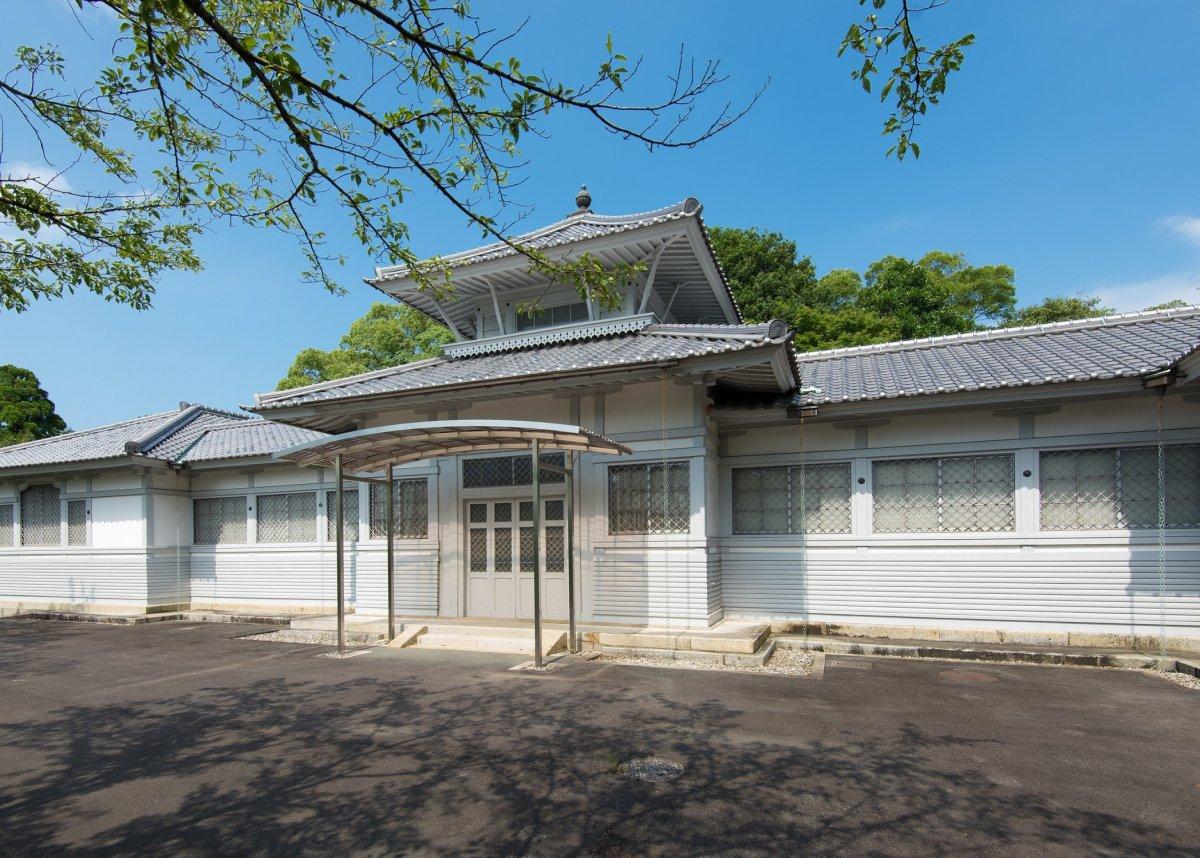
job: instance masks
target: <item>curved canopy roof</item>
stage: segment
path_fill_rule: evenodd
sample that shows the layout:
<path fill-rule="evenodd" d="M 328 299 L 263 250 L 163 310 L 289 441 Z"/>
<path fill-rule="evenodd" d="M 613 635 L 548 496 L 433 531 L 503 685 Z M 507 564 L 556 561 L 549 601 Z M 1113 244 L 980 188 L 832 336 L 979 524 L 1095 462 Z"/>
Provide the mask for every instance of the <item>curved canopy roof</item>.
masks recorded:
<path fill-rule="evenodd" d="M 362 472 L 378 471 L 390 464 L 395 465 L 440 456 L 504 450 L 529 450 L 535 438 L 543 449 L 618 455 L 632 452 L 626 446 L 576 425 L 510 420 L 445 420 L 397 424 L 361 430 L 315 440 L 277 452 L 275 458 L 294 462 L 303 466 L 333 467 L 336 455 L 341 454 L 344 470 Z"/>

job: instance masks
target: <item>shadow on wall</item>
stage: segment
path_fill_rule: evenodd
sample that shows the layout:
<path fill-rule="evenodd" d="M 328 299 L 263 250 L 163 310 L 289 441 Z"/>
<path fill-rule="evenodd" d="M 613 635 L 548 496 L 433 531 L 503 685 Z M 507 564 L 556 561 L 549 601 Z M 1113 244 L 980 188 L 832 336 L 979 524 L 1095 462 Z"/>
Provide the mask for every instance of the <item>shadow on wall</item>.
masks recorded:
<path fill-rule="evenodd" d="M 1167 547 L 1163 554 L 1161 588 L 1158 547 L 1140 547 L 1130 550 L 1128 561 L 1131 572 L 1126 586 L 1128 619 L 1127 633 L 1156 636 L 1164 619 L 1168 636 L 1197 637 L 1197 624 L 1200 619 L 1200 551 Z"/>
<path fill-rule="evenodd" d="M 88 584 L 71 577 L 68 581 L 68 610 L 83 611 L 95 604 L 97 591 L 95 584 Z"/>
<path fill-rule="evenodd" d="M 948 771 L 945 758 L 967 759 L 991 740 L 967 740 L 918 726 L 898 724 L 886 740 L 843 738 L 839 744 L 817 740 L 794 748 L 737 739 L 736 728 L 744 713 L 717 700 L 688 704 L 621 686 L 496 674 L 473 677 L 469 707 L 459 681 L 435 688 L 412 677 L 386 681 L 364 677 L 328 683 L 282 678 L 261 679 L 239 688 L 207 688 L 201 676 L 192 690 L 150 702 L 137 700 L 143 689 L 124 693 L 127 702 L 65 708 L 0 724 L 0 742 L 19 753 L 0 775 L 0 845 L 7 854 L 74 850 L 294 854 L 437 852 L 480 854 L 606 854 L 758 852 L 958 854 L 1000 846 L 1022 851 L 1035 843 L 1121 854 L 1188 854 L 1194 846 L 1155 826 L 1045 801 L 1017 786 L 1002 786 L 970 763 Z M 614 763 L 649 751 L 679 758 L 689 766 L 685 777 L 667 786 L 624 781 L 613 774 Z M 348 663 L 305 663 L 328 675 Z"/>

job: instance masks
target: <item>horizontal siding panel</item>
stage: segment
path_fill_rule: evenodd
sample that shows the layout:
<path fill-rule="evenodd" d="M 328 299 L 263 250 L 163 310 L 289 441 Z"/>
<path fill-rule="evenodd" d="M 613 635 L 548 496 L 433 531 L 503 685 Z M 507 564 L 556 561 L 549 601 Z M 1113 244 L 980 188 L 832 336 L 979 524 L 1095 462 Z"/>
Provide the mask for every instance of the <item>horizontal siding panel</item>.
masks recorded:
<path fill-rule="evenodd" d="M 758 547 L 737 539 L 726 541 L 721 554 L 725 610 L 733 615 L 904 625 L 924 624 L 1057 627 L 1157 634 L 1160 620 L 1158 554 L 1154 547 L 1040 546 L 1034 549 L 950 546 L 874 547 L 862 553 L 846 547 L 818 546 L 806 552 L 789 547 Z M 1170 545 L 1165 556 L 1165 615 L 1169 633 L 1194 635 L 1200 626 L 1200 545 Z"/>
<path fill-rule="evenodd" d="M 336 552 L 332 547 L 300 546 L 293 548 L 215 550 L 193 549 L 190 566 L 190 591 L 193 604 L 258 605 L 292 606 L 307 609 L 336 610 Z M 396 610 L 402 614 L 435 615 L 437 608 L 437 547 L 410 549 L 398 547 L 395 554 L 396 582 Z M 370 545 L 348 550 L 345 555 L 346 599 L 357 611 L 386 613 L 386 552 L 384 546 Z"/>
<path fill-rule="evenodd" d="M 44 552 L 32 551 L 0 554 L 0 601 L 26 603 L 47 603 L 59 606 L 83 609 L 93 605 L 144 605 L 147 597 L 147 552 L 143 549 L 82 550 Z"/>

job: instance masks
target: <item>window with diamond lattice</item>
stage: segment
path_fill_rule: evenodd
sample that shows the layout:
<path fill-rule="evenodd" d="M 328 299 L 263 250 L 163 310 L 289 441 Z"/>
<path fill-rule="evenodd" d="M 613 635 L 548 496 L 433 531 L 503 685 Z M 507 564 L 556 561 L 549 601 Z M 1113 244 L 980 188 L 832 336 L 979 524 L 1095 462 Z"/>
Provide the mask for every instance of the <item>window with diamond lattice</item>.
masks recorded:
<path fill-rule="evenodd" d="M 532 485 L 532 455 L 526 455 L 467 459 L 463 460 L 463 488 L 472 488 L 520 486 Z M 539 456 L 542 463 L 565 468 L 565 454 L 560 452 L 544 453 Z M 563 474 L 541 469 L 540 482 L 550 484 L 564 482 L 565 478 Z"/>
<path fill-rule="evenodd" d="M 1014 457 L 1010 454 L 878 461 L 873 463 L 873 505 L 874 531 L 882 533 L 910 532 L 1002 532 L 1015 530 L 1015 496 Z"/>
<path fill-rule="evenodd" d="M 257 543 L 296 543 L 315 542 L 317 537 L 316 512 L 316 494 L 311 492 L 258 495 L 256 500 L 257 528 Z"/>
<path fill-rule="evenodd" d="M 246 496 L 232 496 L 213 498 L 198 498 L 193 501 L 193 543 L 200 545 L 231 544 L 243 544 L 247 543 Z"/>
<path fill-rule="evenodd" d="M 356 487 L 343 491 L 343 502 L 344 506 L 343 515 L 343 537 L 346 542 L 353 542 L 359 540 L 359 494 Z M 326 514 L 326 538 L 328 542 L 336 542 L 336 491 L 327 491 L 325 504 Z"/>
<path fill-rule="evenodd" d="M 428 520 L 427 479 L 422 478 L 395 479 L 393 491 L 393 508 L 395 534 L 396 538 L 425 538 L 428 532 Z M 370 534 L 372 539 L 386 539 L 386 486 L 371 484 L 370 489 Z"/>
<path fill-rule="evenodd" d="M 608 470 L 609 506 L 609 534 L 641 534 L 686 533 L 690 528 L 690 476 L 689 463 L 685 461 L 610 466 Z"/>
<path fill-rule="evenodd" d="M 1157 448 L 1152 446 L 1058 451 L 1043 451 L 1040 455 L 1040 522 L 1042 530 L 1085 530 L 1157 528 L 1159 521 L 1158 500 L 1159 496 Z M 1200 528 L 1200 445 L 1169 445 L 1164 448 L 1165 525 L 1169 528 Z"/>
<path fill-rule="evenodd" d="M 87 545 L 86 518 L 87 501 L 80 499 L 68 501 L 67 506 L 68 534 L 68 546 L 83 546 Z"/>
<path fill-rule="evenodd" d="M 48 484 L 40 484 L 27 487 L 20 495 L 21 505 L 21 544 L 25 546 L 38 547 L 57 546 L 61 545 L 61 522 L 60 493 L 58 487 Z"/>
<path fill-rule="evenodd" d="M 14 504 L 10 503 L 0 504 L 0 548 L 13 548 L 14 540 Z"/>
<path fill-rule="evenodd" d="M 851 476 L 849 462 L 811 465 L 735 469 L 732 474 L 733 494 L 733 531 L 738 534 L 847 533 L 851 531 Z"/>

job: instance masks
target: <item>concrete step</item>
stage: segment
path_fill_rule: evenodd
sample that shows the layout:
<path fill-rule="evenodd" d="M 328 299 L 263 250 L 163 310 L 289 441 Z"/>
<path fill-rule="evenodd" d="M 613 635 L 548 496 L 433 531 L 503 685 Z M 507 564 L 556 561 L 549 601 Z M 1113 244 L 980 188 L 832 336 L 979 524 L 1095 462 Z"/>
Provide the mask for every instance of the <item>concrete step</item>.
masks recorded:
<path fill-rule="evenodd" d="M 768 623 L 732 623 L 726 622 L 709 629 L 676 630 L 651 628 L 627 632 L 585 632 L 582 636 L 584 648 L 588 650 L 606 651 L 610 649 L 624 648 L 661 651 L 681 651 L 751 655 L 759 652 L 770 635 L 771 629 Z"/>
<path fill-rule="evenodd" d="M 639 657 L 668 659 L 700 665 L 707 664 L 716 664 L 740 667 L 761 667 L 769 661 L 776 649 L 774 641 L 768 641 L 753 653 L 719 652 L 700 650 L 621 646 L 598 646 L 588 651 L 616 657 Z"/>
<path fill-rule="evenodd" d="M 418 636 L 411 647 L 419 649 L 442 649 L 533 655 L 534 641 L 532 630 L 523 629 L 521 636 L 506 634 L 490 635 L 483 633 L 458 634 L 456 626 L 451 633 L 444 627 L 429 627 L 428 631 Z M 566 649 L 567 633 L 559 631 L 544 631 L 542 635 L 542 646 L 544 655 Z"/>
<path fill-rule="evenodd" d="M 427 634 L 438 635 L 450 635 L 464 637 L 506 638 L 527 638 L 532 641 L 533 632 L 532 625 L 523 626 L 441 623 L 435 622 L 426 623 Z M 543 634 L 548 634 L 547 630 L 543 626 Z"/>
<path fill-rule="evenodd" d="M 322 615 L 313 617 L 303 617 L 291 619 L 289 623 L 290 628 L 301 630 L 324 631 L 336 631 L 337 625 L 337 615 Z M 346 615 L 345 620 L 345 627 L 347 631 L 370 633 L 386 634 L 387 628 L 386 618 L 382 619 L 375 617 L 368 618 L 364 617 L 360 618 L 353 615 Z"/>

